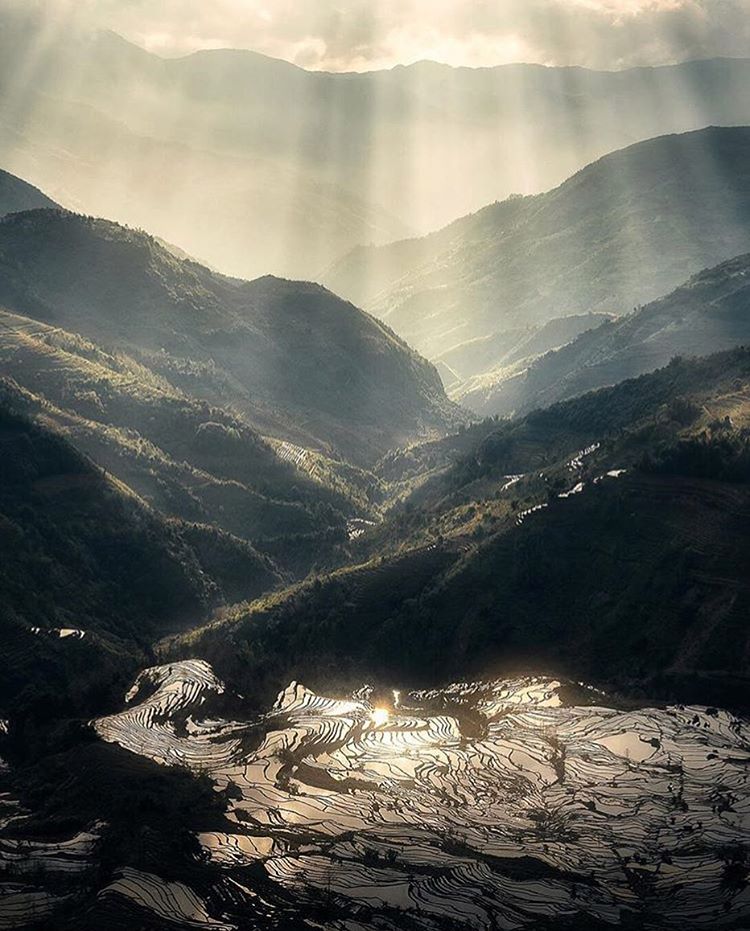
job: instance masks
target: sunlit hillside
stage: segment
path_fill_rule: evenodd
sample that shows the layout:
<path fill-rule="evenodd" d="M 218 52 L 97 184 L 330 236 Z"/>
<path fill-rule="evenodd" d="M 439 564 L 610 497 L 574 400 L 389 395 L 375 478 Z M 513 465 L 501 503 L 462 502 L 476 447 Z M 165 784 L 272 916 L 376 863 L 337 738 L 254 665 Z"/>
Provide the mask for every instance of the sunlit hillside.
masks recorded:
<path fill-rule="evenodd" d="M 433 454 L 433 474 L 426 484 L 416 483 L 407 503 L 361 541 L 361 563 L 287 596 L 259 602 L 220 625 L 186 637 L 178 653 L 208 657 L 224 675 L 278 679 L 302 677 L 297 641 L 306 643 L 306 678 L 313 688 L 330 688 L 374 675 L 394 685 L 401 678 L 434 686 L 447 669 L 451 677 L 490 671 L 516 672 L 528 666 L 555 675 L 596 678 L 687 699 L 701 691 L 690 675 L 699 673 L 704 689 L 745 681 L 747 591 L 744 582 L 748 497 L 749 353 L 744 349 L 693 362 L 676 362 L 657 372 L 502 424 L 484 422 Z M 401 477 L 395 462 L 387 470 L 392 482 Z M 313 674 L 309 654 L 317 656 Z"/>
<path fill-rule="evenodd" d="M 747 127 L 711 128 L 685 135 L 660 137 L 609 155 L 574 175 L 558 188 L 536 197 L 514 198 L 488 206 L 427 237 L 376 248 L 356 249 L 325 276 L 329 286 L 373 311 L 429 358 L 468 354 L 473 340 L 494 336 L 503 344 L 503 334 L 520 326 L 586 312 L 625 313 L 672 290 L 692 274 L 750 249 L 750 131 Z M 478 358 L 467 374 L 476 376 L 501 361 L 501 347 L 494 358 Z"/>
<path fill-rule="evenodd" d="M 750 255 L 742 255 L 695 275 L 670 294 L 630 313 L 590 329 L 553 351 L 526 358 L 468 380 L 455 391 L 456 398 L 480 414 L 521 413 L 644 373 L 666 364 L 676 356 L 692 357 L 750 343 Z"/>
<path fill-rule="evenodd" d="M 217 406 L 234 405 L 259 431 L 363 463 L 373 462 L 388 449 L 449 425 L 457 412 L 447 399 L 436 371 L 384 325 L 316 284 L 265 277 L 252 282 L 226 278 L 192 262 L 179 259 L 148 234 L 108 222 L 51 209 L 14 214 L 0 221 L 0 302 L 11 310 L 135 354 L 154 371 L 181 388 Z"/>

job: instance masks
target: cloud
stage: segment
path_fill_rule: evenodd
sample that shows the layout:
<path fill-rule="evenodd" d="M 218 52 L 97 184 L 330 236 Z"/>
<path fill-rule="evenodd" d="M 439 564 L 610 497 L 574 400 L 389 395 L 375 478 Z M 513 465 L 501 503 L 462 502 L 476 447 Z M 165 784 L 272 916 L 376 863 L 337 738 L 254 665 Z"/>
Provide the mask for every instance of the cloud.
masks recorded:
<path fill-rule="evenodd" d="M 89 27 L 112 29 L 159 54 L 180 55 L 202 48 L 234 47 L 249 48 L 292 61 L 304 67 L 339 70 L 385 67 L 431 57 L 451 64 L 482 66 L 522 60 L 550 64 L 572 64 L 600 68 L 616 68 L 639 64 L 659 64 L 688 58 L 750 55 L 750 0 L 210 0 L 46 0 L 0 0 L 0 10 L 34 8 L 55 19 Z"/>

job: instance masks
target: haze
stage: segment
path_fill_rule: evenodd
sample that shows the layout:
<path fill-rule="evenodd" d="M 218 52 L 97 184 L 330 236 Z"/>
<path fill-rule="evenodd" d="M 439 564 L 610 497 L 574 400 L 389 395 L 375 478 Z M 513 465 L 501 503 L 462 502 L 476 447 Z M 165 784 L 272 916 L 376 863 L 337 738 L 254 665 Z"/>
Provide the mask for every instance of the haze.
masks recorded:
<path fill-rule="evenodd" d="M 35 931 L 507 931 L 748 931 L 750 916 L 750 0 L 0 0 L 0 929 Z"/>
<path fill-rule="evenodd" d="M 487 66 L 520 61 L 557 65 L 577 65 L 603 69 L 667 63 L 698 57 L 744 56 L 750 47 L 750 4 L 745 0 L 460 0 L 387 0 L 374 4 L 368 0 L 220 0 L 206 4 L 203 0 L 43 0 L 3 0 L 5 9 L 35 10 L 52 22 L 114 30 L 149 50 L 173 57 L 201 49 L 230 48 L 252 49 L 313 69 L 339 71 L 384 68 L 430 59 L 457 66 Z"/>

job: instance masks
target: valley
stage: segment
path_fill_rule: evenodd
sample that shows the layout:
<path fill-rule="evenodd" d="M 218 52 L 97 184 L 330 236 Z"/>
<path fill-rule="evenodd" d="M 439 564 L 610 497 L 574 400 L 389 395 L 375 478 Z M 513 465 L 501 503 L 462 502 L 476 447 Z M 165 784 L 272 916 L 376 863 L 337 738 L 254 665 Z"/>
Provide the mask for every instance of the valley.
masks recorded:
<path fill-rule="evenodd" d="M 750 914 L 750 41 L 741 0 L 629 4 L 444 1 L 429 4 L 240 2 L 135 4 L 114 0 L 0 3 L 0 931 L 748 931 Z"/>

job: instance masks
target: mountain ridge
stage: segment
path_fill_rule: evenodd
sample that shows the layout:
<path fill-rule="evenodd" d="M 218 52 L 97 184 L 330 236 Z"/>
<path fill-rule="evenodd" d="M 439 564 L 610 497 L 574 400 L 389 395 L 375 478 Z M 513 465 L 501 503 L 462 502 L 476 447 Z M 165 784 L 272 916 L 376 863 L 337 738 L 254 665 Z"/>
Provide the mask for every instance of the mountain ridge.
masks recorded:
<path fill-rule="evenodd" d="M 263 432 L 332 452 L 340 446 L 343 454 L 360 462 L 374 461 L 388 448 L 431 429 L 440 430 L 456 418 L 455 409 L 446 398 L 437 371 L 378 321 L 318 284 L 267 277 L 248 282 L 221 276 L 193 262 L 178 259 L 147 234 L 106 221 L 61 211 L 36 210 L 0 219 L 0 266 L 6 271 L 0 283 L 0 300 L 18 313 L 80 333 L 97 342 L 140 354 L 141 360 L 162 375 L 220 407 L 230 400 Z"/>
<path fill-rule="evenodd" d="M 470 339 L 492 334 L 518 323 L 544 322 L 553 317 L 590 312 L 618 312 L 655 299 L 682 283 L 689 275 L 748 250 L 747 219 L 750 215 L 750 127 L 719 127 L 658 137 L 609 154 L 580 170 L 557 188 L 542 195 L 515 198 L 487 206 L 426 237 L 376 248 L 356 250 L 323 279 L 332 288 L 363 303 L 427 355 L 434 358 Z"/>
<path fill-rule="evenodd" d="M 459 392 L 460 400 L 480 414 L 502 414 L 521 413 L 569 398 L 595 388 L 605 387 L 659 368 L 676 356 L 699 356 L 750 343 L 750 254 L 744 254 L 698 273 L 667 295 L 631 313 L 609 321 L 574 338 L 566 345 L 537 358 L 524 370 L 514 371 L 493 381 L 491 374 L 466 383 Z"/>
<path fill-rule="evenodd" d="M 226 55 L 246 55 L 250 58 L 277 62 L 308 74 L 319 74 L 327 76 L 371 75 L 418 68 L 426 66 L 455 71 L 479 72 L 521 68 L 567 71 L 579 71 L 596 74 L 619 74 L 635 72 L 673 69 L 688 65 L 716 62 L 750 61 L 750 55 L 722 55 L 704 56 L 650 65 L 635 65 L 610 69 L 571 64 L 549 64 L 521 60 L 481 66 L 456 65 L 434 59 L 424 58 L 409 62 L 401 62 L 389 67 L 369 69 L 358 71 L 333 71 L 307 68 L 289 60 L 250 48 L 226 46 L 197 49 L 176 55 L 161 55 L 140 45 L 115 30 L 101 30 L 101 34 L 115 37 L 126 45 L 135 47 L 149 56 L 164 61 L 180 61 L 202 55 L 211 56 Z"/>
<path fill-rule="evenodd" d="M 9 172 L 0 169 L 0 219 L 10 214 L 28 210 L 45 208 L 52 209 L 58 209 L 58 205 L 39 189 Z"/>
<path fill-rule="evenodd" d="M 182 59 L 160 59 L 123 41 L 44 44 L 22 89 L 14 86 L 22 58 L 35 38 L 8 36 L 0 58 L 0 74 L 11 93 L 1 100 L 0 163 L 37 184 L 67 206 L 146 228 L 226 272 L 250 278 L 269 271 L 292 278 L 316 278 L 355 243 L 383 243 L 430 230 L 517 190 L 527 194 L 550 189 L 585 164 L 613 150 L 667 131 L 683 132 L 714 124 L 747 124 L 750 113 L 744 90 L 750 77 L 750 63 L 742 59 L 716 59 L 613 73 L 519 65 L 483 70 L 425 67 L 347 75 L 310 72 L 247 53 L 214 51 Z M 90 151 L 107 151 L 108 159 L 90 166 Z M 444 184 L 461 165 L 462 185 Z M 262 232 L 249 219 L 263 216 Z M 19 123 L 19 104 L 28 116 Z"/>

